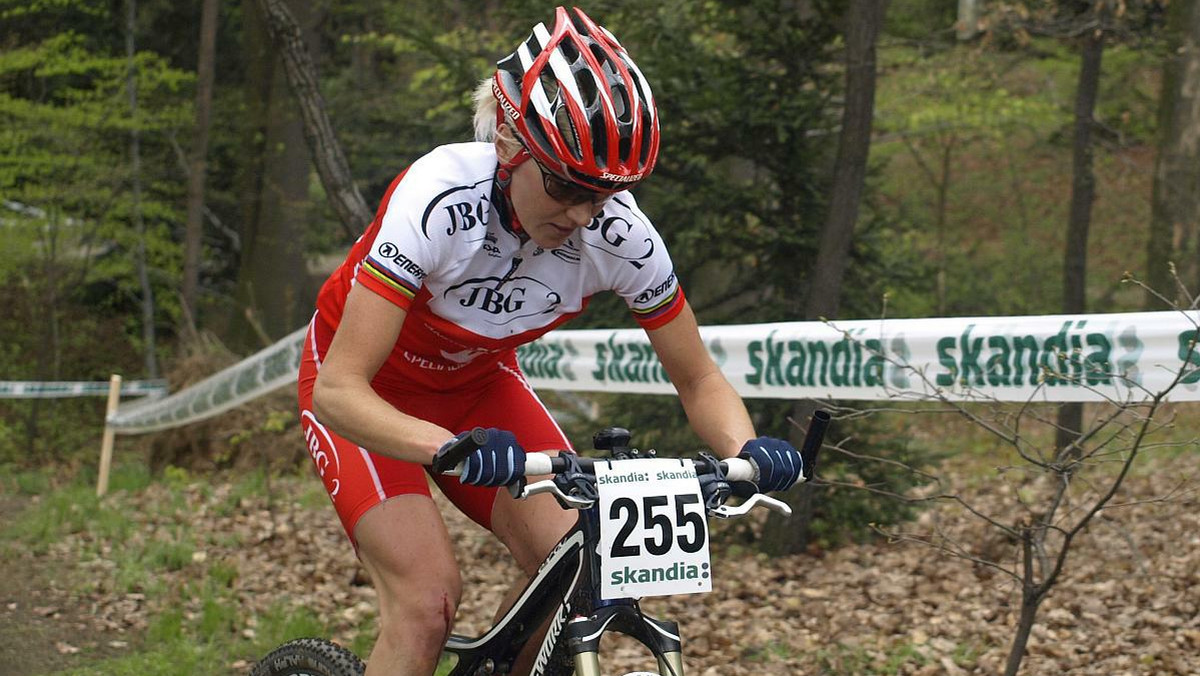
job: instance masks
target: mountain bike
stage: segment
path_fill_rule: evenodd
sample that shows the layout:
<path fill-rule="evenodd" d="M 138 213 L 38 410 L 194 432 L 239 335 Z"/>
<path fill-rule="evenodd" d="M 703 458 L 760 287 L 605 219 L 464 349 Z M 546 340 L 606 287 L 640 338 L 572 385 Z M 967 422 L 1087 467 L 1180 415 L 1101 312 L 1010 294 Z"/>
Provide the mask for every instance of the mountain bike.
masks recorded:
<path fill-rule="evenodd" d="M 662 458 L 653 449 L 644 452 L 630 446 L 630 432 L 611 426 L 593 436 L 595 449 L 609 452 L 606 458 L 579 457 L 571 453 L 528 453 L 526 475 L 552 477 L 529 484 L 521 479 L 508 489 L 518 498 L 545 493 L 552 494 L 563 508 L 579 511 L 577 522 L 551 551 L 512 607 L 480 636 L 450 635 L 443 651 L 457 658 L 448 676 L 485 676 L 509 674 L 520 650 L 550 620 L 530 674 L 534 676 L 601 676 L 601 639 L 608 631 L 626 634 L 644 645 L 657 663 L 658 673 L 639 671 L 624 676 L 684 676 L 679 624 L 642 613 L 640 597 L 711 591 L 711 569 L 708 563 L 707 517 L 726 519 L 743 516 L 760 507 L 790 515 L 789 505 L 756 491 L 753 485 L 754 468 L 748 461 L 736 458 L 721 460 L 702 453 L 696 458 Z M 284 643 L 258 663 L 251 676 L 352 676 L 362 674 L 365 666 L 349 650 L 321 638 L 302 638 Z M 820 410 L 814 413 L 800 451 L 804 462 L 801 481 L 811 480 L 830 414 Z M 478 428 L 434 458 L 433 471 L 454 474 L 463 459 L 486 441 L 486 433 Z M 739 505 L 725 504 L 732 495 L 745 498 Z"/>

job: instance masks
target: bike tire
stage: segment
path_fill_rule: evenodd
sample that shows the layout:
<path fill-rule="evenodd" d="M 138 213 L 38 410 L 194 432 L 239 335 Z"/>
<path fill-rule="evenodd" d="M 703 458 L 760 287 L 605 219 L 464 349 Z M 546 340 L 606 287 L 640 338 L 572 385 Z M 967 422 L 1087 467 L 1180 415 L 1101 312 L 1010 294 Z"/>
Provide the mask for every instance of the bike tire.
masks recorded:
<path fill-rule="evenodd" d="M 350 651 L 328 640 L 315 638 L 301 638 L 289 641 L 281 645 L 256 664 L 250 676 L 362 676 L 366 666 Z"/>

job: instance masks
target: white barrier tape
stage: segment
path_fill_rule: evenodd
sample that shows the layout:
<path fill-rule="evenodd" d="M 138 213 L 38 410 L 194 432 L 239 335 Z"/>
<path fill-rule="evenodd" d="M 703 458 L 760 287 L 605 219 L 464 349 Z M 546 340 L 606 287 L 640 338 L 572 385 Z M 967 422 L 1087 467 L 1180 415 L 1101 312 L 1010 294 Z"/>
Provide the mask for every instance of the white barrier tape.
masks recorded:
<path fill-rule="evenodd" d="M 94 396 L 108 396 L 110 385 L 108 381 L 97 382 L 83 381 L 43 382 L 25 381 L 0 381 L 0 398 L 17 399 L 40 398 L 60 398 Z M 166 380 L 155 380 L 129 381 L 121 383 L 120 397 L 161 397 L 167 393 L 168 389 Z"/>
<path fill-rule="evenodd" d="M 117 433 L 127 434 L 151 432 L 180 426 L 211 417 L 297 381 L 301 346 L 307 327 L 298 330 L 271 346 L 203 380 L 167 397 L 155 400 L 141 400 L 120 406 L 107 422 Z"/>
<path fill-rule="evenodd" d="M 917 400 L 941 397 L 962 401 L 1141 401 L 1174 387 L 1167 398 L 1174 401 L 1200 401 L 1200 355 L 1195 348 L 1200 312 L 1156 312 L 1146 313 L 1012 317 L 904 319 L 781 323 L 701 328 L 703 342 L 740 395 L 749 398 L 875 400 Z M 670 394 L 674 391 L 644 332 L 639 329 L 555 331 L 518 351 L 520 366 L 535 389 Z M 305 328 L 299 330 L 267 349 L 199 383 L 166 398 L 123 405 L 109 421 L 120 433 L 148 432 L 199 421 L 296 381 Z"/>

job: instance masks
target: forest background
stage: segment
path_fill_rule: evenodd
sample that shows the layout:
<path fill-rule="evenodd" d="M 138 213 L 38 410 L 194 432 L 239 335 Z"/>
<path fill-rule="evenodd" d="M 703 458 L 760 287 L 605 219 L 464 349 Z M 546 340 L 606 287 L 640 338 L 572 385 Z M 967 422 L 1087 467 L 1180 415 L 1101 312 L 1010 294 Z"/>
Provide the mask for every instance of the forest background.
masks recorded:
<path fill-rule="evenodd" d="M 1200 93 L 1196 92 L 1200 13 L 1194 0 L 952 3 L 933 0 L 772 0 L 640 2 L 605 0 L 585 8 L 621 38 L 655 87 L 663 125 L 663 160 L 637 196 L 672 248 L 680 279 L 703 325 L 838 318 L 1011 315 L 1165 309 L 1199 287 Z M 308 319 L 316 289 L 359 233 L 339 199 L 330 199 L 306 141 L 304 123 L 259 1 L 178 3 L 156 1 L 0 0 L 0 259 L 1 379 L 43 381 L 167 377 L 175 390 L 293 331 Z M 286 1 L 319 74 L 319 90 L 357 190 L 372 210 L 395 173 L 437 144 L 470 139 L 470 91 L 549 8 L 543 2 Z M 87 398 L 0 403 L 0 466 L 24 491 L 36 493 L 72 479 L 92 480 L 104 404 Z M 295 416 L 286 394 L 252 410 L 175 431 L 121 441 L 125 457 L 148 458 L 150 468 L 304 467 Z M 665 447 L 689 439 L 679 411 L 635 397 L 598 397 L 590 403 Z M 633 326 L 623 305 L 600 298 L 572 328 Z M 749 402 L 760 429 L 781 429 L 802 410 L 791 402 Z M 1146 281 L 1160 296 L 1127 282 L 1126 272 Z"/>
<path fill-rule="evenodd" d="M 913 0 L 879 3 L 761 1 L 734 2 L 600 2 L 588 9 L 620 35 L 656 87 L 665 138 L 662 163 L 638 195 L 672 247 L 681 281 L 703 324 L 835 318 L 1007 315 L 1163 309 L 1166 305 L 1121 282 L 1127 270 L 1175 298 L 1167 267 L 1174 261 L 1185 284 L 1197 276 L 1196 100 L 1179 46 L 1197 38 L 1194 2 L 985 3 L 965 29 L 953 3 Z M 318 286 L 360 231 L 326 196 L 307 145 L 299 108 L 256 2 L 207 2 L 208 24 L 195 3 L 0 2 L 4 47 L 0 63 L 0 182 L 3 235 L 0 371 L 8 381 L 104 380 L 115 371 L 130 379 L 169 376 L 174 390 L 203 373 L 174 373 L 204 338 L 246 355 L 305 324 Z M 287 2 L 318 68 L 320 92 L 358 190 L 371 211 L 395 174 L 436 144 L 471 138 L 469 92 L 530 24 L 550 18 L 541 2 L 320 2 Z M 0 463 L 33 464 L 67 459 L 95 436 L 96 401 L 6 401 L 0 413 Z M 849 92 L 845 24 L 865 27 L 857 49 L 875 64 L 869 89 Z M 573 326 L 631 326 L 627 311 L 606 297 Z M 757 414 L 776 422 L 791 409 L 766 402 Z"/>

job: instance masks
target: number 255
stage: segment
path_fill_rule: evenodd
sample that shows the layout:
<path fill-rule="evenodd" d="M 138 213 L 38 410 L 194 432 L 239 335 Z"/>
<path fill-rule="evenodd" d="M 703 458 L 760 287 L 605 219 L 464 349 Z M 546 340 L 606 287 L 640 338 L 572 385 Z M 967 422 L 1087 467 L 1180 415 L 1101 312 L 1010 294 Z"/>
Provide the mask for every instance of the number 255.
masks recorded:
<path fill-rule="evenodd" d="M 699 504 L 699 497 L 693 493 L 674 496 L 675 508 L 674 521 L 669 514 L 656 511 L 667 506 L 671 500 L 668 496 L 647 496 L 642 499 L 643 526 L 646 531 L 658 531 L 659 538 L 650 533 L 642 540 L 649 554 L 660 556 L 672 550 L 673 541 L 677 541 L 680 549 L 689 554 L 699 552 L 704 547 L 705 535 L 703 516 L 699 511 L 685 511 L 686 505 Z M 632 498 L 622 497 L 613 501 L 608 518 L 615 520 L 620 519 L 625 512 L 624 521 L 615 537 L 611 557 L 635 557 L 641 554 L 640 546 L 627 543 L 639 521 L 639 503 Z M 693 535 L 691 539 L 682 534 L 674 538 L 674 531 L 691 524 Z"/>

